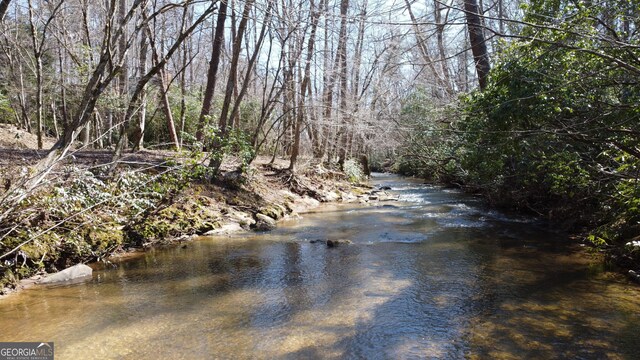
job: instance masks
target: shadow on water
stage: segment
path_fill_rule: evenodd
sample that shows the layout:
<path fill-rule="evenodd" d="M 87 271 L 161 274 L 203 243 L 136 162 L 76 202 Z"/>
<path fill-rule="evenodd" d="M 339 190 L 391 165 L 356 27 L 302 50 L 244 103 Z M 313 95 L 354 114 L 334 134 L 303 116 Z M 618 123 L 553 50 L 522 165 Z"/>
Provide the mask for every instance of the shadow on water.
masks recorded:
<path fill-rule="evenodd" d="M 205 239 L 190 244 L 187 249 L 176 248 L 152 251 L 137 260 L 118 264 L 116 268 L 96 271 L 92 283 L 46 289 L 35 288 L 0 302 L 0 329 L 0 341 L 55 341 L 58 358 L 203 358 L 286 358 L 449 359 L 472 358 L 631 358 L 640 351 L 636 338 L 640 322 L 640 292 L 629 284 L 601 272 L 542 223 L 485 209 L 474 197 L 402 179 L 389 177 L 379 178 L 402 200 L 370 206 L 353 205 L 329 206 L 284 223 L 274 232 Z M 310 239 L 350 238 L 355 244 L 331 249 Z"/>

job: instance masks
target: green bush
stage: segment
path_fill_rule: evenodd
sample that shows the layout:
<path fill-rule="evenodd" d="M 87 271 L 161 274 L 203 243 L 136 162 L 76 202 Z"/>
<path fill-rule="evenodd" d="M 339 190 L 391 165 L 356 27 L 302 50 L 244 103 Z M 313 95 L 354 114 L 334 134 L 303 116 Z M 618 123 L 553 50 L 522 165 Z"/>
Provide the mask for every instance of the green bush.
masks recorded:
<path fill-rule="evenodd" d="M 15 122 L 15 117 L 14 112 L 10 105 L 9 100 L 1 91 L 0 93 L 0 123 L 6 123 L 10 124 Z"/>
<path fill-rule="evenodd" d="M 541 22 L 550 19 L 563 19 L 555 29 L 524 27 L 522 35 L 535 34 L 540 41 L 515 41 L 500 57 L 491 72 L 489 84 L 483 92 L 477 91 L 462 99 L 464 114 L 457 127 L 462 135 L 459 162 L 464 171 L 460 181 L 471 187 L 482 191 L 495 202 L 535 212 L 573 227 L 584 225 L 598 229 L 591 238 L 598 243 L 609 242 L 623 235 L 627 229 L 638 227 L 638 175 L 639 111 L 636 105 L 640 100 L 640 91 L 637 74 L 604 58 L 631 61 L 629 52 L 600 40 L 607 38 L 594 33 L 593 17 L 608 11 L 598 5 L 586 8 L 563 2 L 561 6 L 550 6 L 546 1 L 532 1 L 527 19 L 533 22 Z M 629 38 L 629 44 L 638 44 L 638 38 Z M 627 2 L 619 1 L 620 10 L 627 6 Z M 549 18 L 537 15 L 548 14 Z"/>

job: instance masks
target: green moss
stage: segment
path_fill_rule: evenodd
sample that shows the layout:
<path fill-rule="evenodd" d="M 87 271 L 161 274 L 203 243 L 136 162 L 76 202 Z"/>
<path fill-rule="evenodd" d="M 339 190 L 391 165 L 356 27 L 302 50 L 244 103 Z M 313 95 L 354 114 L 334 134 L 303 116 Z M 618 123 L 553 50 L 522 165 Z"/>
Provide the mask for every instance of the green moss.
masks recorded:
<path fill-rule="evenodd" d="M 18 284 L 19 280 L 19 277 L 15 275 L 11 269 L 5 268 L 0 274 L 0 294 L 4 294 L 5 293 L 4 289 L 7 288 L 11 289 L 15 288 Z"/>
<path fill-rule="evenodd" d="M 102 227 L 88 229 L 85 233 L 85 240 L 90 245 L 93 252 L 99 254 L 103 254 L 119 247 L 123 244 L 124 238 L 121 230 L 115 227 L 105 226 L 106 227 Z"/>
<path fill-rule="evenodd" d="M 287 210 L 283 207 L 277 204 L 275 204 L 270 206 L 264 207 L 259 210 L 259 213 L 270 217 L 277 220 L 281 219 L 287 212 Z"/>
<path fill-rule="evenodd" d="M 182 202 L 174 204 L 153 214 L 149 214 L 136 222 L 128 228 L 127 234 L 128 238 L 133 245 L 140 245 L 152 242 L 157 242 L 184 235 L 202 234 L 214 229 L 220 227 L 219 220 L 221 216 L 219 212 L 212 206 L 214 200 L 200 196 L 196 201 L 186 200 Z"/>

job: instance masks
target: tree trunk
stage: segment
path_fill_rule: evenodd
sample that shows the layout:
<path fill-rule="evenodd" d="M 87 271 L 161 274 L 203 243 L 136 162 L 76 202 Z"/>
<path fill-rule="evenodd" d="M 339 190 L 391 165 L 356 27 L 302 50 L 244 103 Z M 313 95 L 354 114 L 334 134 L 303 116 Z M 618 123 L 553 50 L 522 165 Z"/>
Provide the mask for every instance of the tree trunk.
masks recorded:
<path fill-rule="evenodd" d="M 36 64 L 36 125 L 37 143 L 38 149 L 43 149 L 43 143 L 42 138 L 43 134 L 43 70 L 41 44 L 38 40 L 38 33 L 36 29 L 34 10 L 33 5 L 31 0 L 28 1 L 29 22 L 31 39 L 33 48 L 33 53 Z"/>
<path fill-rule="evenodd" d="M 218 127 L 220 132 L 220 136 L 225 137 L 228 131 L 228 118 L 231 102 L 237 79 L 238 63 L 242 45 L 242 41 L 251 9 L 255 0 L 247 0 L 243 12 L 233 43 L 233 50 L 227 84 Z"/>
<path fill-rule="evenodd" d="M 0 0 L 0 22 L 2 22 L 3 21 L 11 1 L 12 0 Z"/>
<path fill-rule="evenodd" d="M 128 30 L 125 24 L 122 29 L 123 34 L 118 41 L 118 50 L 122 63 L 122 67 L 120 71 L 118 81 L 120 100 L 121 102 L 128 98 L 129 92 L 129 68 L 127 60 L 127 52 L 128 48 L 127 41 Z M 127 14 L 127 0 L 119 0 L 118 17 L 121 22 L 123 22 Z M 125 114 L 123 111 L 119 111 L 120 125 L 125 131 L 120 132 L 126 137 L 127 135 Z M 126 145 L 127 141 L 125 140 L 124 144 Z M 87 133 L 88 131 L 88 125 L 87 127 Z"/>
<path fill-rule="evenodd" d="M 160 88 L 159 94 L 162 111 L 164 112 L 167 129 L 169 133 L 170 140 L 173 144 L 176 150 L 181 149 L 175 128 L 175 124 L 168 95 L 169 88 L 168 79 L 165 67 L 166 63 L 166 55 L 162 59 L 156 46 L 156 40 L 153 35 L 149 26 L 146 26 L 147 35 L 149 39 L 154 68 L 157 68 L 157 77 Z M 174 46 L 181 43 L 184 39 L 183 39 L 178 43 L 174 43 Z"/>
<path fill-rule="evenodd" d="M 340 10 L 341 18 L 341 22 L 337 54 L 339 62 L 340 76 L 340 115 L 342 128 L 339 132 L 338 140 L 341 143 L 338 150 L 339 154 L 338 163 L 342 170 L 346 157 L 348 138 L 346 125 L 348 120 L 345 116 L 347 109 L 347 52 L 346 45 L 347 33 L 346 33 L 348 9 L 349 7 L 349 0 L 341 0 Z"/>
<path fill-rule="evenodd" d="M 175 149 L 178 150 L 180 149 L 180 145 L 179 140 L 176 133 L 175 124 L 168 95 L 169 87 L 167 79 L 167 75 L 163 66 L 158 73 L 158 77 L 161 90 L 159 94 L 161 102 L 162 109 L 164 113 L 166 120 L 167 127 L 169 134 L 170 139 L 173 144 Z"/>
<path fill-rule="evenodd" d="M 147 96 L 146 85 L 145 83 L 140 92 L 140 109 L 138 115 L 138 122 L 133 134 L 132 139 L 134 150 L 142 150 L 144 147 L 144 135 L 146 124 Z M 138 73 L 140 77 L 147 73 L 147 52 L 148 54 L 147 36 L 145 31 L 141 32 Z"/>
<path fill-rule="evenodd" d="M 212 47 L 212 53 L 207 76 L 207 80 L 202 107 L 199 118 L 196 136 L 197 141 L 203 141 L 203 133 L 204 127 L 207 121 L 205 117 L 210 114 L 212 100 L 214 95 L 217 76 L 222 50 L 224 43 L 224 25 L 226 18 L 227 4 L 227 0 L 221 0 L 217 18 L 214 39 Z"/>
<path fill-rule="evenodd" d="M 334 76 L 329 67 L 332 59 L 331 58 L 332 51 L 329 50 L 329 40 L 331 32 L 330 26 L 331 18 L 328 14 L 330 8 L 327 0 L 324 8 L 325 16 L 324 47 L 323 70 L 323 111 L 322 115 L 324 124 L 321 131 L 323 134 L 323 138 L 320 152 L 320 159 L 326 156 L 328 161 L 330 160 L 329 151 L 329 141 L 331 137 L 332 130 L 329 124 L 331 123 L 333 99 Z"/>
<path fill-rule="evenodd" d="M 468 30 L 470 43 L 473 56 L 479 84 L 481 90 L 486 89 L 488 77 L 490 70 L 490 65 L 487 48 L 478 5 L 476 0 L 464 0 L 464 8 L 466 16 Z"/>
<path fill-rule="evenodd" d="M 434 0 L 434 17 L 436 24 L 436 31 L 437 43 L 439 54 L 439 58 L 443 79 L 445 85 L 444 89 L 449 98 L 454 95 L 453 84 L 450 77 L 446 49 L 444 43 L 444 37 L 445 25 L 448 21 L 447 17 L 442 22 L 442 5 L 440 0 Z"/>
<path fill-rule="evenodd" d="M 253 53 L 248 61 L 243 81 L 230 114 L 230 119 L 235 119 L 239 118 L 239 109 L 243 99 L 246 94 L 253 70 L 254 66 L 259 54 L 260 54 L 262 45 L 271 16 L 271 11 L 273 2 L 270 1 L 265 11 L 265 14 L 263 18 L 263 24 L 260 33 L 257 38 L 255 47 Z"/>
<path fill-rule="evenodd" d="M 319 11 L 315 9 L 314 1 L 310 0 L 311 16 L 311 28 L 310 35 L 307 46 L 307 55 L 303 78 L 300 88 L 299 107 L 294 129 L 294 140 L 290 162 L 289 170 L 294 171 L 296 163 L 300 150 L 300 145 L 301 129 L 304 118 L 305 111 L 305 99 L 310 78 L 311 68 L 311 63 L 314 51 L 316 31 L 319 18 Z M 324 6 L 321 2 L 318 9 L 320 9 Z"/>

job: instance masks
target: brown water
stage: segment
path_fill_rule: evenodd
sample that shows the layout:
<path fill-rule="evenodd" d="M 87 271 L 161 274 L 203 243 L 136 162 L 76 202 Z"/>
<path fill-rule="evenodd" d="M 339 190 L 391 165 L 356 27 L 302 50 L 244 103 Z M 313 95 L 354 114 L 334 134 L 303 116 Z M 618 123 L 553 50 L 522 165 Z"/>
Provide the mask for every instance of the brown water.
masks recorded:
<path fill-rule="evenodd" d="M 0 301 L 0 341 L 54 341 L 57 359 L 124 358 L 253 358 L 324 358 L 411 359 L 510 358 L 635 359 L 640 353 L 640 289 L 619 276 L 603 273 L 597 264 L 567 247 L 565 237 L 530 219 L 508 216 L 484 209 L 476 198 L 402 178 L 379 176 L 372 182 L 392 186 L 400 201 L 369 206 L 353 205 L 325 207 L 298 220 L 286 221 L 274 232 L 202 239 L 182 248 L 151 251 L 140 258 L 94 273 L 93 281 L 81 284 L 27 290 Z M 321 244 L 310 244 L 309 239 L 350 238 L 355 244 L 330 249 Z"/>

